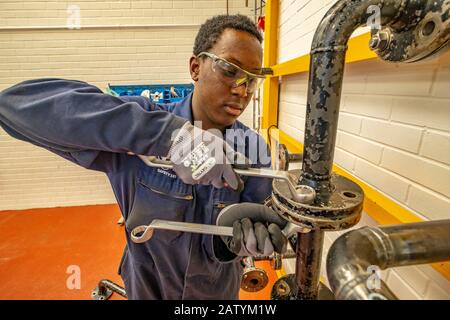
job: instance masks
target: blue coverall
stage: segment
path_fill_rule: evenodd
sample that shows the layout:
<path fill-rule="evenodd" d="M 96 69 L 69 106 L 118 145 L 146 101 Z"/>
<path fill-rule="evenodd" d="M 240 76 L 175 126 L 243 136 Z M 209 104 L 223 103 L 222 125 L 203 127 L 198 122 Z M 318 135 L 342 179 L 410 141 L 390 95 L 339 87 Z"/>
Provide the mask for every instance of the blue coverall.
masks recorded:
<path fill-rule="evenodd" d="M 242 267 L 239 259 L 233 255 L 219 255 L 213 244 L 213 236 L 169 231 L 156 231 L 151 240 L 143 244 L 136 244 L 130 241 L 129 233 L 136 226 L 149 223 L 155 218 L 215 225 L 217 216 L 222 208 L 232 203 L 245 202 L 261 203 L 271 194 L 271 179 L 248 177 L 242 177 L 246 186 L 240 194 L 227 188 L 217 189 L 212 186 L 192 185 L 184 184 L 173 171 L 148 167 L 136 156 L 130 156 L 127 152 L 145 155 L 166 156 L 170 147 L 172 132 L 182 126 L 186 120 L 193 122 L 191 106 L 192 94 L 181 102 L 166 104 L 154 104 L 144 97 L 114 97 L 85 82 L 59 79 L 40 79 L 23 82 L 0 92 L 0 124 L 7 133 L 14 137 L 47 149 L 85 168 L 104 172 L 108 176 L 120 209 L 125 219 L 127 244 L 119 268 L 119 272 L 124 281 L 129 299 L 238 299 Z M 233 129 L 241 129 L 249 135 L 257 135 L 258 147 L 268 148 L 263 139 L 237 120 L 232 126 Z M 238 143 L 233 146 L 238 150 L 243 146 Z M 246 155 L 249 150 L 248 142 L 245 146 Z"/>

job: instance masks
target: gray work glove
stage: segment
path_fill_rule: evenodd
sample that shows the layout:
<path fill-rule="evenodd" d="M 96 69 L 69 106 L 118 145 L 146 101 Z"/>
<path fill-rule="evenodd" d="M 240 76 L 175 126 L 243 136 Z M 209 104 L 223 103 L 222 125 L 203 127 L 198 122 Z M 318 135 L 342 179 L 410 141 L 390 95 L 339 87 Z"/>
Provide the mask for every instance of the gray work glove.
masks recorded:
<path fill-rule="evenodd" d="M 255 256 L 262 255 L 266 256 L 271 255 L 274 251 L 281 254 L 285 252 L 287 248 L 287 239 L 282 232 L 282 228 L 286 227 L 287 221 L 283 219 L 274 211 L 270 208 L 261 204 L 249 203 L 242 203 L 228 206 L 221 211 L 216 222 L 217 225 L 233 227 L 233 237 L 220 236 L 216 238 L 214 246 L 216 255 L 220 255 L 229 259 L 229 255 L 223 253 L 217 238 L 220 238 L 228 250 L 234 254 L 240 256 Z"/>
<path fill-rule="evenodd" d="M 177 175 L 184 183 L 191 184 L 197 184 L 212 185 L 219 189 L 227 185 L 234 190 L 239 191 L 243 190 L 243 182 L 235 172 L 232 167 L 232 163 L 248 163 L 248 160 L 242 155 L 234 151 L 222 138 L 222 133 L 218 130 L 210 130 L 206 131 L 194 126 L 191 123 L 187 122 L 174 136 L 172 145 L 167 156 L 174 165 L 173 169 Z"/>

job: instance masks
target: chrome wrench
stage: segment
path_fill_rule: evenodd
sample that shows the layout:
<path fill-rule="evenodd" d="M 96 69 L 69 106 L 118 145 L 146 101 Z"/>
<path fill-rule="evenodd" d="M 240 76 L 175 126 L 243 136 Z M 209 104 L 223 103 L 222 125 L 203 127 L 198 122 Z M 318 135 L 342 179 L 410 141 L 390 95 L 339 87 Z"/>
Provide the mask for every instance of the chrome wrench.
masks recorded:
<path fill-rule="evenodd" d="M 234 168 L 234 170 L 237 174 L 245 176 L 258 177 L 270 178 L 284 180 L 287 184 L 290 190 L 292 196 L 295 201 L 300 203 L 309 204 L 313 202 L 316 196 L 315 190 L 309 186 L 303 185 L 299 185 L 297 186 L 294 184 L 290 175 L 287 171 L 267 169 L 261 168 L 248 168 L 244 169 Z M 153 156 L 146 156 L 138 155 L 148 166 L 157 168 L 168 169 L 173 169 L 172 163 L 167 161 L 161 160 Z"/>
<path fill-rule="evenodd" d="M 150 240 L 153 235 L 154 230 L 157 229 L 186 232 L 205 234 L 223 236 L 233 236 L 233 227 L 211 225 L 163 220 L 159 219 L 155 219 L 148 225 L 142 225 L 134 228 L 132 231 L 130 236 L 132 241 L 136 243 L 142 243 Z M 282 232 L 287 238 L 298 232 L 302 232 L 304 233 L 309 232 L 309 229 L 305 229 L 301 227 L 288 222 Z"/>

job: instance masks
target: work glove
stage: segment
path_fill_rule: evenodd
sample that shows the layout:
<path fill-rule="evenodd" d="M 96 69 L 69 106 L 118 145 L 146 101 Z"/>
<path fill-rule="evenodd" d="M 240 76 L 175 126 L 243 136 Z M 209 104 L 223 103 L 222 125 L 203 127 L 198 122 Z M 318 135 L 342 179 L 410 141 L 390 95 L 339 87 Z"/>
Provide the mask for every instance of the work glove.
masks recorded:
<path fill-rule="evenodd" d="M 282 232 L 282 228 L 286 227 L 287 221 L 283 219 L 274 211 L 270 208 L 261 204 L 249 203 L 242 203 L 228 206 L 221 211 L 217 219 L 216 224 L 222 226 L 233 226 L 233 237 L 221 236 L 214 236 L 214 248 L 216 256 L 220 256 L 224 258 L 223 260 L 228 260 L 233 257 L 223 251 L 223 246 L 219 241 L 234 255 L 241 256 L 255 256 L 262 255 L 267 256 L 275 252 L 282 254 L 287 250 L 287 239 Z"/>
<path fill-rule="evenodd" d="M 197 184 L 212 185 L 217 188 L 221 188 L 227 186 L 236 191 L 242 191 L 243 187 L 243 183 L 239 176 L 235 172 L 232 167 L 233 163 L 248 165 L 249 161 L 246 157 L 237 152 L 222 139 L 222 134 L 218 129 L 206 131 L 194 126 L 191 123 L 187 122 L 174 136 L 172 145 L 167 156 L 173 164 L 173 169 L 179 178 L 186 184 Z"/>

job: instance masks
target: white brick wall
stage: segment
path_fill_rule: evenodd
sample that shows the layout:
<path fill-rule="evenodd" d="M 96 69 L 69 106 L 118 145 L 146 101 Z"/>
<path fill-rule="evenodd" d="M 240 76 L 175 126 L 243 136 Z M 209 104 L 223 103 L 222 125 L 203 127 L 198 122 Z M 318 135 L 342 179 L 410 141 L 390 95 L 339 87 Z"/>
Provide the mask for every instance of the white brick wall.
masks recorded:
<path fill-rule="evenodd" d="M 417 73 L 413 75 L 414 65 L 392 65 L 391 69 L 386 68 L 385 63 L 374 60 L 351 64 L 346 67 L 344 83 L 364 82 L 365 86 L 353 87 L 351 91 L 344 85 L 342 97 L 337 142 L 336 163 L 343 167 L 418 214 L 428 217 L 439 218 L 449 218 L 449 213 L 442 208 L 449 208 L 450 182 L 449 156 L 450 110 L 448 98 L 434 97 L 431 88 L 436 86 L 430 84 L 428 93 L 423 96 L 412 98 L 404 93 L 405 89 L 400 89 L 399 95 L 387 94 L 374 95 L 371 91 L 369 79 L 373 79 L 376 72 L 381 72 L 388 77 L 403 78 L 403 70 L 411 78 L 420 78 L 423 72 L 436 74 L 449 69 L 450 57 L 446 55 L 435 61 L 421 63 Z M 307 73 L 283 78 L 280 94 L 280 129 L 302 141 L 303 137 L 307 84 Z M 422 188 L 426 191 L 426 199 L 436 199 L 427 203 L 427 210 L 417 201 L 413 201 L 409 193 L 415 193 Z M 389 82 L 385 84 L 392 93 L 395 84 Z"/>
<path fill-rule="evenodd" d="M 61 77 L 86 81 L 104 90 L 108 84 L 132 84 L 189 83 L 188 62 L 199 25 L 213 15 L 226 13 L 226 1 L 174 0 L 155 1 L 151 0 L 79 0 L 71 2 L 66 1 L 22 0 L 0 0 L 0 90 L 24 80 L 42 77 Z M 0 129 L 0 210 L 112 203 L 115 199 L 107 180 L 102 174 L 80 168 L 44 150 L 13 139 Z M 60 29 L 56 30 L 32 30 L 35 26 L 66 26 L 68 16 L 67 7 L 72 4 L 80 6 L 81 30 Z M 231 0 L 229 4 L 229 14 L 241 13 L 248 15 L 253 19 L 253 0 L 246 9 L 244 0 Z M 252 125 L 252 102 L 241 118 L 248 125 Z M 117 28 L 113 25 L 154 25 L 167 24 L 172 27 L 147 27 Z M 100 29 L 82 29 L 93 25 L 113 26 Z M 17 28 L 28 27 L 28 30 L 4 30 L 13 27 Z"/>
<path fill-rule="evenodd" d="M 420 154 L 424 157 L 442 162 L 449 165 L 450 163 L 450 135 L 447 133 L 428 130 L 424 133 Z"/>
<path fill-rule="evenodd" d="M 82 25 L 140 24 L 162 24 L 185 23 L 202 23 L 206 17 L 226 12 L 226 2 L 219 0 L 202 1 L 198 0 L 166 0 L 162 1 L 148 0 L 85 0 L 69 1 L 21 0 L 1 0 L 0 5 L 0 26 L 55 26 L 65 25 L 69 16 L 68 5 L 78 6 L 81 10 L 80 14 Z M 250 14 L 249 8 L 245 8 L 245 0 L 231 0 L 229 4 L 229 14 L 239 13 Z M 249 1 L 249 7 L 253 8 L 253 1 Z"/>
<path fill-rule="evenodd" d="M 279 44 L 278 51 L 279 63 L 285 62 L 289 60 L 300 56 L 309 53 L 315 30 L 322 18 L 331 7 L 337 0 L 280 0 L 280 24 L 278 30 L 279 38 L 278 36 Z M 357 36 L 367 31 L 367 28 L 359 28 L 352 36 Z"/>
<path fill-rule="evenodd" d="M 409 65 L 391 64 L 375 59 L 347 65 L 345 72 L 334 162 L 388 197 L 421 217 L 433 220 L 450 218 L 450 54 L 438 59 Z M 313 32 L 324 14 L 335 1 L 281 0 L 279 39 L 279 63 L 309 53 Z M 389 285 L 401 299 L 450 299 L 450 282 L 428 265 L 392 269 L 383 275 Z M 280 91 L 279 128 L 303 143 L 304 122 L 307 91 L 308 73 L 283 77 Z M 324 258 L 330 244 L 338 236 L 327 233 Z M 366 216 L 357 226 L 377 224 Z M 364 29 L 354 33 L 359 35 Z M 292 271 L 292 265 L 286 268 Z"/>

